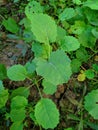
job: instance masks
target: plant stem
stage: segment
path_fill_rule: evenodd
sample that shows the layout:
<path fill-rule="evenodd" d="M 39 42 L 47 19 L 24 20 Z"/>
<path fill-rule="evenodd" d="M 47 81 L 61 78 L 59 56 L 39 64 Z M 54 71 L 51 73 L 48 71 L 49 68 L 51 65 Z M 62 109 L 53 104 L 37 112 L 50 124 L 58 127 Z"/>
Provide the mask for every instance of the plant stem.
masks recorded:
<path fill-rule="evenodd" d="M 35 84 L 39 92 L 41 98 L 43 98 L 41 92 L 39 88 L 38 82 L 35 78 Z"/>

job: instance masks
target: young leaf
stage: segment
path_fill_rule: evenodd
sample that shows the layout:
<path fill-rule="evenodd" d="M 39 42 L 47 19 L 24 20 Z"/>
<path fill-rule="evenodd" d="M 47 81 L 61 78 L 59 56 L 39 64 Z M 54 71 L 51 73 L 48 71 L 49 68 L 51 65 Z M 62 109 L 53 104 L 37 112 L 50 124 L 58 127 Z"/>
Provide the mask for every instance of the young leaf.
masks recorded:
<path fill-rule="evenodd" d="M 36 40 L 42 43 L 46 43 L 49 44 L 49 42 L 55 42 L 56 41 L 57 31 L 57 27 L 55 22 L 51 17 L 46 14 L 40 14 L 42 13 L 38 14 L 36 13 L 29 16 L 27 13 L 28 20 L 29 19 L 31 22 L 31 29 L 36 38 Z"/>
<path fill-rule="evenodd" d="M 23 97 L 28 98 L 29 94 L 30 93 L 28 88 L 24 87 L 20 87 L 12 91 L 11 95 L 9 96 L 12 98 L 16 96 L 25 96 Z"/>
<path fill-rule="evenodd" d="M 17 25 L 15 20 L 14 19 L 9 17 L 7 20 L 3 20 L 2 24 L 5 26 L 6 30 L 7 30 L 13 33 L 17 33 L 19 29 L 18 25 Z"/>
<path fill-rule="evenodd" d="M 59 15 L 59 18 L 61 21 L 68 20 L 74 17 L 76 14 L 75 10 L 72 8 L 65 8 L 63 12 Z"/>
<path fill-rule="evenodd" d="M 57 51 L 51 53 L 50 58 L 48 61 L 41 59 L 35 59 L 36 64 L 37 66 L 36 70 L 38 75 L 40 75 L 44 77 L 47 81 L 55 85 L 61 84 L 67 82 L 68 82 L 69 78 L 70 80 L 71 73 L 70 60 L 66 54 L 61 50 L 57 50 Z"/>
<path fill-rule="evenodd" d="M 18 109 L 25 108 L 28 103 L 28 101 L 25 97 L 21 96 L 18 96 L 14 97 L 11 101 L 11 109 Z"/>
<path fill-rule="evenodd" d="M 35 109 L 35 116 L 37 121 L 39 125 L 43 125 L 41 126 L 46 129 L 51 128 L 52 129 L 56 127 L 59 122 L 59 112 L 52 100 L 48 99 L 42 99 L 36 104 Z"/>
<path fill-rule="evenodd" d="M 10 130 L 23 130 L 23 123 L 19 122 L 16 122 L 11 125 Z"/>
<path fill-rule="evenodd" d="M 55 93 L 57 89 L 57 85 L 55 85 L 45 80 L 43 80 L 42 84 L 44 87 L 43 91 L 45 92 L 43 93 L 50 94 L 54 94 Z"/>
<path fill-rule="evenodd" d="M 6 68 L 4 64 L 0 64 L 0 80 L 2 80 L 6 78 L 7 76 L 7 72 Z"/>
<path fill-rule="evenodd" d="M 63 50 L 68 52 L 77 50 L 80 46 L 80 44 L 78 40 L 79 39 L 74 38 L 76 37 L 70 36 L 65 36 L 63 40 L 61 42 L 61 46 L 60 46 L 62 50 L 63 48 Z"/>
<path fill-rule="evenodd" d="M 7 70 L 7 74 L 8 78 L 12 80 L 13 81 L 21 81 L 25 80 L 26 76 L 27 76 L 27 72 L 25 67 L 19 64 L 18 65 L 14 65 Z"/>
<path fill-rule="evenodd" d="M 96 90 L 91 91 L 88 95 L 87 93 L 87 97 L 86 95 L 85 97 L 84 107 L 89 113 L 90 114 L 92 115 L 94 119 L 98 119 L 98 89 Z"/>
<path fill-rule="evenodd" d="M 84 73 L 80 73 L 77 78 L 79 80 L 77 81 L 83 82 L 84 81 L 86 77 Z"/>

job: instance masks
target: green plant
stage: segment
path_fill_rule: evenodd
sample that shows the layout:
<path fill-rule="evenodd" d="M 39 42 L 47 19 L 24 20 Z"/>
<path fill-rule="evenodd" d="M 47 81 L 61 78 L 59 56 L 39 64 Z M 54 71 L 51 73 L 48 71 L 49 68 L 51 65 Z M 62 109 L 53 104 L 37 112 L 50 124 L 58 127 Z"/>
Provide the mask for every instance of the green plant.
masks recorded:
<path fill-rule="evenodd" d="M 85 102 L 84 106 L 85 108 L 89 113 L 90 114 L 95 118 L 93 119 L 98 119 L 98 110 L 97 112 L 98 108 L 98 89 L 96 90 L 94 90 L 87 94 L 87 96 L 85 96 L 85 100 L 84 104 Z"/>
<path fill-rule="evenodd" d="M 44 3 L 38 2 L 33 0 L 29 2 L 25 9 L 26 18 L 22 19 L 18 26 L 15 20 L 9 17 L 7 20 L 3 20 L 2 24 L 9 32 L 14 33 L 18 35 L 19 27 L 24 25 L 23 35 L 22 39 L 26 42 L 31 44 L 31 49 L 33 52 L 34 56 L 32 60 L 27 62 L 24 66 L 19 64 L 13 65 L 7 69 L 3 64 L 0 64 L 0 80 L 6 80 L 4 79 L 8 78 L 12 81 L 21 81 L 30 80 L 31 84 L 26 87 L 19 86 L 19 87 L 11 92 L 4 88 L 3 82 L 0 81 L 0 108 L 6 107 L 8 100 L 10 103 L 10 108 L 9 112 L 6 112 L 6 120 L 10 119 L 12 123 L 10 129 L 13 130 L 18 130 L 18 129 L 22 130 L 26 125 L 26 121 L 25 123 L 26 118 L 30 117 L 35 124 L 46 129 L 50 128 L 53 129 L 58 125 L 60 118 L 60 114 L 58 109 L 54 102 L 50 98 L 46 98 L 42 95 L 47 94 L 53 95 L 57 90 L 58 86 L 68 82 L 74 73 L 82 72 L 78 76 L 78 81 L 83 81 L 87 78 L 89 80 L 96 78 L 98 73 L 98 65 L 95 63 L 90 67 L 86 69 L 81 65 L 86 62 L 94 55 L 98 53 L 96 45 L 98 37 L 97 27 L 98 23 L 97 16 L 98 18 L 98 13 L 97 0 L 95 4 L 90 0 L 85 1 L 79 0 L 74 0 L 70 2 L 61 1 L 54 3 L 50 0 L 48 4 L 55 8 L 53 13 L 54 17 L 53 18 L 52 14 L 47 13 L 50 8 L 45 6 L 45 7 L 40 5 Z M 94 90 L 85 97 L 84 108 L 96 119 L 98 119 L 97 107 L 97 103 L 98 91 Z M 30 94 L 29 89 L 35 85 L 38 90 L 40 97 L 39 101 L 30 106 L 30 103 L 28 102 L 28 98 Z M 79 128 L 83 129 L 83 121 L 81 115 L 81 119 L 77 119 L 80 123 Z M 18 3 L 18 0 L 14 0 L 14 2 Z M 90 105 L 90 100 L 94 103 Z M 94 14 L 94 20 L 91 18 Z M 88 122 L 88 126 L 92 125 Z M 90 52 L 94 53 L 91 56 Z M 67 129 L 72 129 L 71 127 Z M 81 68 L 83 69 L 81 72 Z M 40 89 L 42 86 L 42 90 Z"/>

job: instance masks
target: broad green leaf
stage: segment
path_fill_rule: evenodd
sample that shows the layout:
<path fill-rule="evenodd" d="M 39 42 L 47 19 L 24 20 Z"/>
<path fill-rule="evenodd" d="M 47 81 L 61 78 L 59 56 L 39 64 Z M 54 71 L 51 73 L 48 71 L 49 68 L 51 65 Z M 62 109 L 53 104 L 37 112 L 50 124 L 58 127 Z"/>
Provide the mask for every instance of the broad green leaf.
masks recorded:
<path fill-rule="evenodd" d="M 48 59 L 52 50 L 52 47 L 48 44 L 47 44 L 33 43 L 32 46 L 32 50 L 34 53 L 35 57 L 41 57 L 45 59 Z"/>
<path fill-rule="evenodd" d="M 15 20 L 13 18 L 9 17 L 7 20 L 3 20 L 2 24 L 3 24 L 7 31 L 8 30 L 9 32 L 16 33 L 20 30 L 19 29 L 18 25 L 17 25 Z"/>
<path fill-rule="evenodd" d="M 0 89 L 0 108 L 4 107 L 8 99 L 9 94 L 7 89 L 6 91 L 5 89 L 3 90 L 4 89 Z"/>
<path fill-rule="evenodd" d="M 59 18 L 61 21 L 68 20 L 74 17 L 76 14 L 75 10 L 72 8 L 65 8 L 63 12 L 59 15 Z"/>
<path fill-rule="evenodd" d="M 76 56 L 78 60 L 82 62 L 86 62 L 87 61 L 89 57 L 88 53 L 84 47 L 80 47 L 76 52 Z"/>
<path fill-rule="evenodd" d="M 20 122 L 21 120 L 21 122 L 25 119 L 26 115 L 26 112 L 24 108 L 19 108 L 21 109 L 12 109 L 10 113 L 10 117 L 12 122 Z"/>
<path fill-rule="evenodd" d="M 10 130 L 23 130 L 23 123 L 19 122 L 16 122 L 11 125 Z"/>
<path fill-rule="evenodd" d="M 18 109 L 25 108 L 28 103 L 28 100 L 23 96 L 18 96 L 14 97 L 11 101 L 11 109 Z"/>
<path fill-rule="evenodd" d="M 45 80 L 43 80 L 42 84 L 44 88 L 44 90 L 43 88 L 44 93 L 49 94 L 54 94 L 55 93 L 57 89 L 57 85 L 55 85 Z"/>
<path fill-rule="evenodd" d="M 37 66 L 36 70 L 38 75 L 40 75 L 44 77 L 47 81 L 55 85 L 61 84 L 67 82 L 68 82 L 69 78 L 70 80 L 71 73 L 70 60 L 66 54 L 61 50 L 57 50 L 57 51 L 51 53 L 50 58 L 48 61 L 41 59 L 35 59 L 36 64 Z"/>
<path fill-rule="evenodd" d="M 25 9 L 25 12 L 28 17 L 29 13 L 30 15 L 34 13 L 42 13 L 43 12 L 43 8 L 40 4 L 40 3 L 36 1 L 33 1 L 29 2 Z"/>
<path fill-rule="evenodd" d="M 73 73 L 77 73 L 80 69 L 81 63 L 78 59 L 73 59 L 71 63 L 72 71 Z"/>
<path fill-rule="evenodd" d="M 88 79 L 93 79 L 95 75 L 93 71 L 94 70 L 89 69 L 85 71 L 85 74 Z"/>
<path fill-rule="evenodd" d="M 7 72 L 6 68 L 4 64 L 0 64 L 0 80 L 2 80 L 6 78 L 7 76 Z"/>
<path fill-rule="evenodd" d="M 91 0 L 86 0 L 88 1 L 84 2 L 83 6 L 85 6 L 91 8 L 93 10 L 98 10 L 98 0 L 93 0 L 95 1 Z"/>
<path fill-rule="evenodd" d="M 12 98 L 16 96 L 25 96 L 23 97 L 28 98 L 30 92 L 28 88 L 24 87 L 20 87 L 12 91 L 11 95 L 9 96 Z"/>
<path fill-rule="evenodd" d="M 84 107 L 89 113 L 90 114 L 92 115 L 94 119 L 98 119 L 98 89 L 97 89 L 95 90 L 94 90 L 87 94 L 85 97 Z"/>
<path fill-rule="evenodd" d="M 79 39 L 74 38 L 76 37 L 70 36 L 65 36 L 63 40 L 61 41 L 61 45 L 60 46 L 62 50 L 63 48 L 63 50 L 68 52 L 77 50 L 80 46 L 80 44 L 78 40 Z"/>
<path fill-rule="evenodd" d="M 26 76 L 27 76 L 27 72 L 25 67 L 19 64 L 17 65 L 13 65 L 12 67 L 8 68 L 7 73 L 8 78 L 12 80 L 13 81 L 21 81 L 25 80 Z"/>
<path fill-rule="evenodd" d="M 51 128 L 52 129 L 56 127 L 59 122 L 59 112 L 52 100 L 48 99 L 42 99 L 36 104 L 35 109 L 35 116 L 37 121 L 39 125 L 43 125 L 41 126 L 46 129 Z"/>
<path fill-rule="evenodd" d="M 81 43 L 81 45 L 85 47 L 92 48 L 94 47 L 96 42 L 96 38 L 93 36 L 92 31 L 93 27 L 89 25 L 87 25 L 84 31 L 80 34 L 78 38 L 80 43 Z"/>
<path fill-rule="evenodd" d="M 36 14 L 33 14 L 29 16 L 27 15 L 28 18 L 31 22 L 31 29 L 36 38 L 36 40 L 42 43 L 50 44 L 48 43 L 50 42 L 55 42 L 56 41 L 57 31 L 57 26 L 55 22 L 51 17 L 46 14 L 44 14 L 38 13 L 40 14 L 34 13 Z"/>
<path fill-rule="evenodd" d="M 57 42 L 61 41 L 66 35 L 66 31 L 62 28 L 63 27 L 57 26 Z"/>
<path fill-rule="evenodd" d="M 84 12 L 90 24 L 95 25 L 93 26 L 98 26 L 98 10 L 91 10 L 90 8 L 86 8 L 85 7 Z"/>

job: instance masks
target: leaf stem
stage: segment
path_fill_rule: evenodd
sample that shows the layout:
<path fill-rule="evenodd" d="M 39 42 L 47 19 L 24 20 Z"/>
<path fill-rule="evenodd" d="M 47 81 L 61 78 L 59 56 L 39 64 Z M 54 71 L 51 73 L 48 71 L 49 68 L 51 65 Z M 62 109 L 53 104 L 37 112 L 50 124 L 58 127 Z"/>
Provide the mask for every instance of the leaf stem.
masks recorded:
<path fill-rule="evenodd" d="M 38 82 L 35 78 L 35 84 L 39 92 L 41 98 L 43 98 L 41 92 L 39 88 Z"/>

